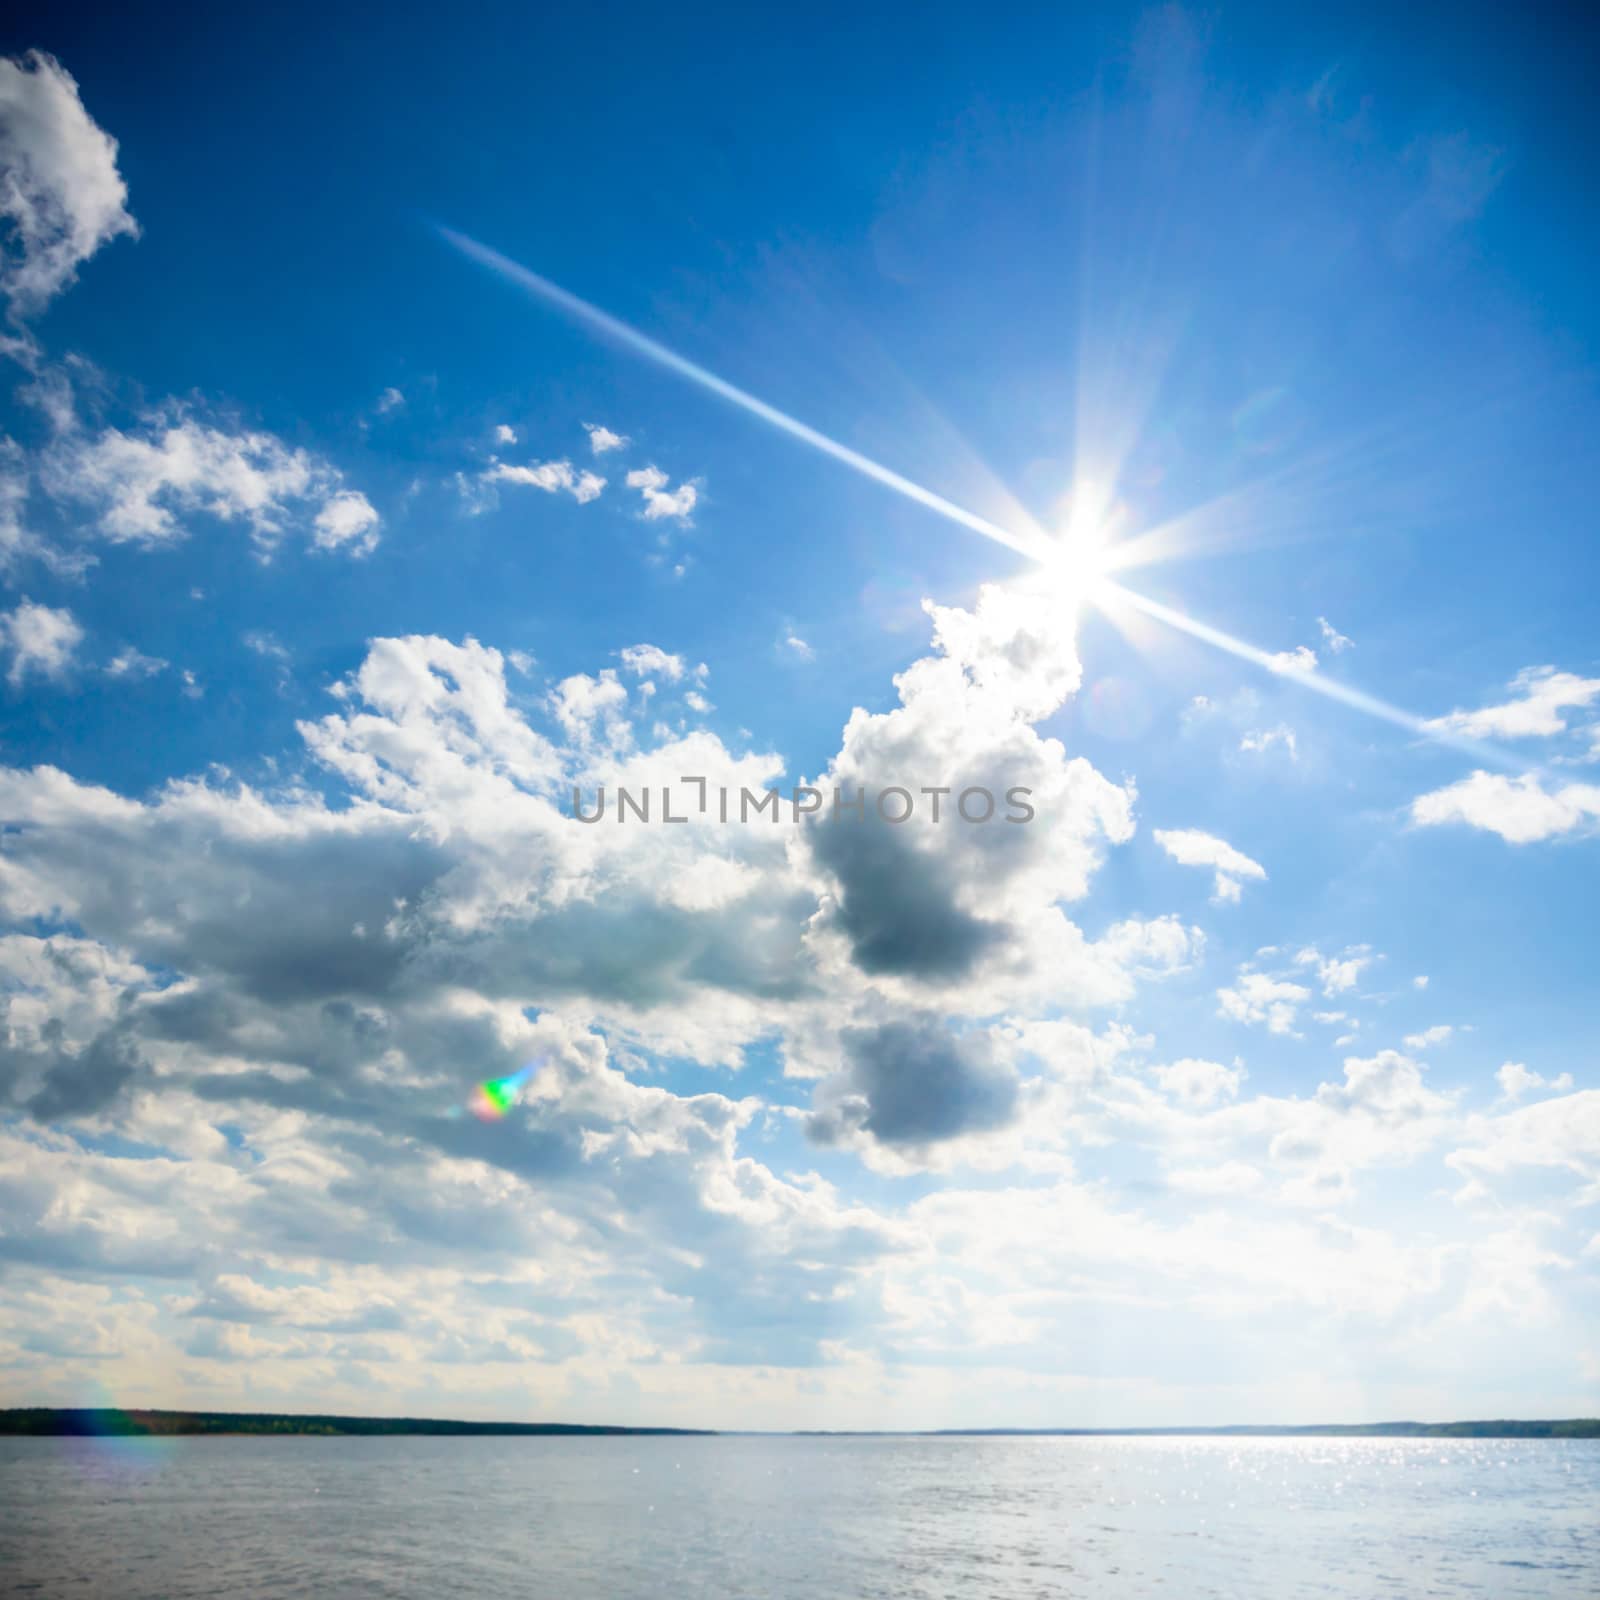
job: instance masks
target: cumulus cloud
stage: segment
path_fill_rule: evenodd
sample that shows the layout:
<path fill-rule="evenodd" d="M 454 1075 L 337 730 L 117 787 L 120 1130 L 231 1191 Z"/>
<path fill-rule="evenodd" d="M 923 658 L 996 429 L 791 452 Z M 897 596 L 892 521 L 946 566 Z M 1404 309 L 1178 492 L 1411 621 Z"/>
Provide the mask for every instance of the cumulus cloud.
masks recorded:
<path fill-rule="evenodd" d="M 631 441 L 625 436 L 621 435 L 602 425 L 586 423 L 583 426 L 588 434 L 593 454 L 597 456 L 626 447 Z"/>
<path fill-rule="evenodd" d="M 0 58 L 0 214 L 6 221 L 6 240 L 0 258 L 0 285 L 16 318 L 32 314 L 75 280 L 78 268 L 106 243 L 122 235 L 137 236 L 138 225 L 127 209 L 128 190 L 117 168 L 117 143 L 96 125 L 83 105 L 77 83 L 53 56 L 35 49 L 21 58 Z"/>
<path fill-rule="evenodd" d="M 576 471 L 569 460 L 562 459 L 519 466 L 497 461 L 480 475 L 482 481 L 489 484 L 508 484 L 538 488 L 548 493 L 564 490 L 582 505 L 599 498 L 607 481 L 589 470 Z"/>
<path fill-rule="evenodd" d="M 261 430 L 232 431 L 201 420 L 176 402 L 151 413 L 131 432 L 110 426 L 95 435 L 72 428 L 45 450 L 41 468 L 44 485 L 57 500 L 86 504 L 96 511 L 95 532 L 113 542 L 153 546 L 172 543 L 187 536 L 186 519 L 198 516 L 247 527 L 258 550 L 269 554 L 292 529 L 306 533 L 314 547 L 363 555 L 376 545 L 380 518 L 363 494 L 343 486 L 342 475 L 329 462 Z"/>
<path fill-rule="evenodd" d="M 1215 873 L 1214 899 L 1221 903 L 1237 903 L 1241 897 L 1243 879 L 1265 880 L 1267 875 L 1262 866 L 1218 837 L 1199 830 L 1156 830 L 1153 835 L 1155 842 L 1180 864 L 1213 869 Z"/>
<path fill-rule="evenodd" d="M 1405 1037 L 1403 1042 L 1408 1051 L 1420 1051 L 1436 1045 L 1447 1043 L 1452 1037 L 1455 1030 L 1452 1025 L 1438 1024 Z"/>
<path fill-rule="evenodd" d="M 1497 834 L 1509 844 L 1525 844 L 1588 830 L 1600 816 L 1600 786 L 1577 783 L 1548 788 L 1542 779 L 1532 774 L 1513 777 L 1479 770 L 1451 785 L 1418 797 L 1411 803 L 1411 819 L 1420 826 L 1460 824 Z"/>
<path fill-rule="evenodd" d="M 1513 1102 L 1523 1098 L 1529 1093 L 1542 1089 L 1555 1093 L 1565 1093 L 1573 1089 L 1573 1079 L 1570 1073 L 1562 1073 L 1552 1079 L 1547 1079 L 1523 1063 L 1507 1061 L 1495 1073 L 1504 1101 Z"/>
<path fill-rule="evenodd" d="M 378 542 L 379 515 L 362 493 L 351 490 L 338 490 L 326 499 L 316 514 L 313 525 L 313 545 L 322 550 L 344 549 L 354 556 L 372 552 Z"/>
<path fill-rule="evenodd" d="M 14 687 L 35 675 L 48 679 L 62 678 L 73 665 L 77 648 L 84 636 L 84 630 L 69 610 L 36 604 L 24 597 L 11 611 L 0 615 L 0 634 L 12 655 L 7 678 Z"/>
<path fill-rule="evenodd" d="M 1201 1059 L 1185 1058 L 1153 1069 L 1153 1075 L 1164 1091 L 1186 1105 L 1197 1107 L 1236 1097 L 1245 1075 L 1241 1066 L 1230 1067 Z"/>
<path fill-rule="evenodd" d="M 820 1143 L 840 1143 L 859 1131 L 889 1146 L 922 1146 L 1006 1126 L 1018 1115 L 1019 1083 L 1015 1069 L 997 1061 L 987 1035 L 959 1036 L 936 1016 L 925 1015 L 864 1029 L 847 1029 L 841 1039 L 848 1062 L 847 1071 L 824 1085 L 818 1106 L 806 1122 L 809 1135 Z"/>
<path fill-rule="evenodd" d="M 1279 652 L 1270 656 L 1267 663 L 1272 671 L 1282 674 L 1306 673 L 1315 671 L 1319 661 L 1316 655 L 1308 646 L 1300 645 L 1289 651 Z"/>
<path fill-rule="evenodd" d="M 1294 959 L 1297 966 L 1315 969 L 1323 994 L 1329 996 L 1347 993 L 1353 990 L 1363 971 L 1377 959 L 1368 946 L 1350 946 L 1336 956 L 1325 956 L 1316 947 L 1306 947 L 1297 952 Z"/>
<path fill-rule="evenodd" d="M 1364 1184 L 1445 1150 L 1487 1177 L 1545 1135 L 1501 1117 L 1466 1120 L 1410 1056 L 1377 1055 L 1302 1093 L 1246 1095 L 1243 1067 L 1187 1057 L 1144 1068 L 1153 1045 L 1119 1016 L 1079 1019 L 1194 961 L 1199 935 L 1168 915 L 1106 922 L 1093 896 L 1104 859 L 1133 835 L 1135 795 L 1039 731 L 1081 677 L 1071 633 L 1047 596 L 996 588 L 968 608 L 930 608 L 934 646 L 902 673 L 890 708 L 851 714 L 818 788 L 885 786 L 1028 785 L 1039 824 L 718 821 L 695 810 L 684 826 L 585 824 L 570 814 L 571 788 L 653 794 L 695 772 L 738 793 L 792 781 L 775 753 L 732 754 L 710 730 L 647 732 L 642 683 L 700 683 L 703 673 L 650 644 L 534 696 L 507 689 L 507 657 L 475 639 L 380 638 L 299 734 L 305 779 L 263 790 L 213 772 L 130 797 L 50 767 L 1 770 L 0 981 L 0 1259 L 7 1273 L 0 1360 L 44 1397 L 91 1358 L 110 1381 L 182 1369 L 190 1404 L 238 1405 L 246 1370 L 254 1404 L 348 1403 L 356 1382 L 394 1412 L 432 1403 L 512 1415 L 532 1384 L 582 1411 L 625 1370 L 640 1386 L 621 1419 L 728 1421 L 712 1395 L 779 1426 L 815 1413 L 802 1381 L 881 1388 L 885 1369 L 982 1359 L 1057 1375 L 1087 1314 L 1119 1349 L 1157 1317 L 1281 1350 L 1284 1334 L 1331 1313 L 1389 1329 L 1412 1317 L 1426 1349 L 1463 1280 L 1501 1282 L 1485 1244 L 1407 1240 L 1340 1211 Z M 473 1081 L 533 1065 L 524 1099 L 493 1125 L 457 1114 Z M 841 1189 L 853 1156 L 888 1172 L 974 1171 L 982 1181 Z M 770 1146 L 789 1125 L 810 1136 L 822 1173 Z M 1134 1205 L 1091 1168 L 1103 1148 L 1140 1188 Z M 1573 1132 L 1563 1150 L 1577 1183 L 1594 1150 Z M 1067 915 L 1088 900 L 1097 938 Z"/>
<path fill-rule="evenodd" d="M 1219 1014 L 1247 1024 L 1264 1025 L 1274 1034 L 1293 1035 L 1299 1007 L 1310 998 L 1311 991 L 1304 985 L 1257 971 L 1247 966 L 1240 969 L 1232 986 L 1217 990 Z"/>
<path fill-rule="evenodd" d="M 1600 678 L 1585 678 L 1547 666 L 1524 668 L 1508 686 L 1517 693 L 1512 700 L 1472 711 L 1456 710 L 1427 724 L 1436 730 L 1480 738 L 1549 738 L 1567 731 L 1569 724 L 1564 711 L 1591 707 L 1600 696 Z"/>
<path fill-rule="evenodd" d="M 697 502 L 698 490 L 695 483 L 686 481 L 673 490 L 668 490 L 669 476 L 653 465 L 628 472 L 626 486 L 639 490 L 644 502 L 643 516 L 648 522 L 669 518 L 686 523 Z"/>
<path fill-rule="evenodd" d="M 1447 1157 L 1450 1165 L 1466 1177 L 1504 1177 L 1522 1168 L 1565 1169 L 1586 1183 L 1579 1197 L 1589 1204 L 1600 1197 L 1600 1089 L 1559 1094 L 1496 1114 L 1469 1119 L 1462 1133 L 1462 1144 Z M 1511 1085 L 1517 1087 L 1521 1079 L 1513 1075 Z"/>
<path fill-rule="evenodd" d="M 679 681 L 684 677 L 686 669 L 683 659 L 652 644 L 640 644 L 623 648 L 620 654 L 624 669 L 632 675 L 643 677 L 660 677 L 673 682 Z"/>
<path fill-rule="evenodd" d="M 1175 923 L 1112 929 L 1096 948 L 1065 915 L 1061 904 L 1083 898 L 1106 849 L 1132 837 L 1132 793 L 1033 728 L 1079 686 L 1081 670 L 1071 636 L 1047 593 L 989 587 L 971 611 L 929 605 L 936 649 L 895 678 L 901 705 L 884 713 L 853 712 L 837 755 L 816 782 L 824 803 L 804 833 L 810 860 L 820 871 L 823 902 L 808 935 L 826 960 L 849 960 L 866 973 L 912 988 L 937 983 L 948 996 L 967 990 L 996 1006 L 1041 984 L 1099 1000 L 1124 989 L 1132 964 L 1182 966 L 1196 942 Z M 911 791 L 916 809 L 905 823 L 887 822 L 874 806 L 857 822 L 832 820 L 864 793 L 877 797 L 893 785 Z M 995 816 L 980 825 L 961 821 L 962 795 L 994 798 Z M 1011 792 L 1025 793 L 1038 821 L 1005 821 Z M 981 797 L 967 808 L 983 815 Z"/>
<path fill-rule="evenodd" d="M 1426 1088 L 1423 1079 L 1424 1068 L 1414 1060 L 1396 1051 L 1383 1051 L 1370 1058 L 1348 1058 L 1344 1063 L 1344 1083 L 1320 1085 L 1316 1097 L 1317 1103 L 1343 1112 L 1355 1112 L 1385 1124 L 1401 1124 L 1449 1110 L 1450 1099 Z"/>

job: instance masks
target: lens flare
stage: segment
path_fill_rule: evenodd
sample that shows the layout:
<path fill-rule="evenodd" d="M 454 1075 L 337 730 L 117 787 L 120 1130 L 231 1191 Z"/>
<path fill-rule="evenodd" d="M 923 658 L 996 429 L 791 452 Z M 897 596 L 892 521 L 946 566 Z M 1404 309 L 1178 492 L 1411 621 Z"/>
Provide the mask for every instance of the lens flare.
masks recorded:
<path fill-rule="evenodd" d="M 98 1384 L 91 1398 L 100 1403 L 68 1412 L 64 1453 L 85 1475 L 121 1477 L 152 1472 L 163 1466 L 174 1448 L 174 1439 L 154 1431 L 144 1414 L 127 1412 L 112 1404 L 110 1395 Z"/>
<path fill-rule="evenodd" d="M 956 504 L 767 403 L 493 249 L 445 226 L 434 224 L 439 235 L 458 251 L 625 348 L 727 401 L 868 478 L 951 521 L 1037 562 L 1036 577 L 1058 591 L 1068 606 L 1088 599 L 1114 618 L 1118 608 L 1131 608 L 1240 659 L 1284 676 L 1275 656 L 1208 624 L 1111 581 L 1108 573 L 1157 558 L 1162 529 L 1119 542 L 1114 539 L 1116 471 L 1080 481 L 1074 491 L 1067 525 L 1055 540 L 1036 525 L 1022 530 L 1007 529 Z M 1463 739 L 1434 723 L 1313 671 L 1296 671 L 1291 680 L 1328 699 L 1480 760 L 1512 770 L 1539 771 L 1513 754 L 1483 742 Z M 487 1084 L 479 1087 L 488 1111 L 475 1109 L 480 1116 L 502 1116 Z M 1256 413 L 1277 409 L 1277 398 L 1262 398 Z M 522 1076 L 516 1074 L 494 1083 L 511 1084 Z M 1244 417 L 1244 424 L 1255 426 L 1254 412 Z"/>
<path fill-rule="evenodd" d="M 530 1063 L 514 1073 L 504 1077 L 485 1080 L 474 1087 L 468 1102 L 468 1109 L 481 1120 L 486 1122 L 500 1120 L 517 1102 L 523 1088 L 535 1070 L 534 1064 Z"/>

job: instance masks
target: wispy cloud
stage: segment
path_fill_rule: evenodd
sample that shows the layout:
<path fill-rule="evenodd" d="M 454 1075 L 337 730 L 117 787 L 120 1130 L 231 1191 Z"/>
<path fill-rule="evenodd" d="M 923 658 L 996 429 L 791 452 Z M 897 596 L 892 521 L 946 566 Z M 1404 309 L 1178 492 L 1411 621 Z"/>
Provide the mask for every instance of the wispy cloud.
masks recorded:
<path fill-rule="evenodd" d="M 1340 632 L 1325 617 L 1319 616 L 1317 621 L 1324 643 L 1331 653 L 1338 654 L 1353 647 L 1353 640 Z"/>

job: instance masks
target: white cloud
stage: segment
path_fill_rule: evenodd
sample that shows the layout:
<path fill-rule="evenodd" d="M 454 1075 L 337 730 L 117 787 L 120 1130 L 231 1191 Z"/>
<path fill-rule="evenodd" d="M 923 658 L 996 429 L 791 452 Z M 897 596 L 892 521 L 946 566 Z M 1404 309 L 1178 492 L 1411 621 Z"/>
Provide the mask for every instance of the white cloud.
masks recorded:
<path fill-rule="evenodd" d="M 1425 974 L 1420 974 L 1413 977 L 1412 981 L 1413 987 L 1419 990 L 1425 990 L 1429 984 L 1429 976 Z"/>
<path fill-rule="evenodd" d="M 1509 844 L 1525 844 L 1576 832 L 1600 817 L 1600 785 L 1572 784 L 1548 791 L 1539 777 L 1531 774 L 1514 777 L 1479 770 L 1451 785 L 1416 798 L 1411 805 L 1412 820 L 1423 827 L 1457 823 L 1496 833 Z"/>
<path fill-rule="evenodd" d="M 1549 738 L 1567 731 L 1569 724 L 1562 711 L 1591 707 L 1600 696 L 1600 678 L 1587 679 L 1546 666 L 1524 668 L 1508 686 L 1519 692 L 1517 699 L 1472 711 L 1457 710 L 1429 722 L 1430 728 L 1481 738 Z"/>
<path fill-rule="evenodd" d="M 241 637 L 246 648 L 275 667 L 276 682 L 280 692 L 285 691 L 291 680 L 292 652 L 269 630 L 247 630 Z"/>
<path fill-rule="evenodd" d="M 597 456 L 626 447 L 630 442 L 627 436 L 621 435 L 602 425 L 584 423 L 584 427 L 588 434 L 593 454 Z"/>
<path fill-rule="evenodd" d="M 704 695 L 695 690 L 690 690 L 685 693 L 685 703 L 695 712 L 704 715 L 715 709 Z"/>
<path fill-rule="evenodd" d="M 36 560 L 60 577 L 77 578 L 93 563 L 93 558 L 81 552 L 64 551 L 51 544 L 29 527 L 26 520 L 30 475 L 26 454 L 14 440 L 0 434 L 0 573 L 11 573 L 26 560 Z"/>
<path fill-rule="evenodd" d="M 106 675 L 115 678 L 147 678 L 158 674 L 166 669 L 169 663 L 164 659 L 143 654 L 130 645 L 117 654 L 105 667 Z"/>
<path fill-rule="evenodd" d="M 138 226 L 126 207 L 127 188 L 116 167 L 117 143 L 95 124 L 83 105 L 76 82 L 54 57 L 35 49 L 19 60 L 0 57 L 0 214 L 7 220 L 9 237 L 0 260 L 0 289 L 10 298 L 15 315 L 30 315 L 75 280 L 77 269 L 104 244 L 121 235 L 137 236 Z"/>
<path fill-rule="evenodd" d="M 891 709 L 853 714 L 818 787 L 1015 781 L 1033 788 L 1038 826 L 720 825 L 679 791 L 686 826 L 585 826 L 568 814 L 572 784 L 654 794 L 689 772 L 752 790 L 791 779 L 776 755 L 733 756 L 709 730 L 661 730 L 647 749 L 633 679 L 701 683 L 704 674 L 652 645 L 630 646 L 617 670 L 569 676 L 544 700 L 507 690 L 507 657 L 471 639 L 379 638 L 300 738 L 316 779 L 257 790 L 212 773 L 130 797 L 52 769 L 1 769 L 0 916 L 31 931 L 0 937 L 8 1048 L 0 1054 L 0 1201 L 29 1248 L 0 1304 L 0 1348 L 16 1382 L 51 1400 L 93 1364 L 108 1388 L 156 1396 L 181 1371 L 188 1405 L 352 1408 L 359 1383 L 369 1410 L 515 1415 L 528 1396 L 610 1395 L 621 1419 L 803 1427 L 821 1405 L 864 1426 L 916 1401 L 919 1419 L 956 1425 L 1107 1388 L 1172 1412 L 1216 1397 L 1158 1334 L 1181 1322 L 1200 1344 L 1247 1351 L 1254 1393 L 1289 1404 L 1324 1348 L 1328 1315 L 1411 1362 L 1477 1337 L 1509 1290 L 1562 1282 L 1536 1251 L 1408 1212 L 1450 1148 L 1475 1175 L 1533 1154 L 1586 1183 L 1600 1151 L 1582 1103 L 1551 1127 L 1465 1117 L 1408 1056 L 1350 1059 L 1336 1082 L 1248 1095 L 1242 1066 L 1185 1058 L 1155 1067 L 1129 1016 L 1089 1028 L 1070 1013 L 1125 1004 L 1142 985 L 1193 961 L 1200 938 L 1170 917 L 1130 918 L 1091 940 L 1065 914 L 1097 889 L 1105 857 L 1133 836 L 1135 795 L 1041 731 L 1082 677 L 1071 632 L 1048 597 L 996 587 L 969 609 L 931 607 L 934 645 L 899 676 Z M 796 1126 L 883 1171 L 972 1172 L 976 1181 L 850 1191 L 848 1164 L 833 1155 L 824 1178 L 772 1133 Z M 474 1083 L 532 1061 L 537 1073 L 503 1125 L 453 1115 Z M 1263 1021 L 1310 998 L 1308 978 L 1252 997 Z M 736 1073 L 746 1051 L 770 1040 L 786 1078 Z M 1125 1367 L 1074 1356 L 1087 1317 Z M 911 1369 L 938 1373 L 932 1389 L 897 1389 Z M 683 1080 L 659 1072 L 666 1055 L 694 1064 Z"/>
<path fill-rule="evenodd" d="M 1243 967 L 1237 973 L 1234 985 L 1217 991 L 1221 1015 L 1249 1024 L 1265 1024 L 1271 1033 L 1283 1035 L 1293 1035 L 1299 1006 L 1310 998 L 1311 990 L 1300 984 Z"/>
<path fill-rule="evenodd" d="M 1344 1063 L 1345 1080 L 1343 1084 L 1323 1084 L 1317 1089 L 1316 1103 L 1336 1110 L 1362 1114 L 1384 1124 L 1398 1126 L 1449 1110 L 1450 1098 L 1427 1089 L 1423 1082 L 1423 1066 L 1399 1052 L 1385 1050 L 1370 1058 L 1347 1058 Z"/>
<path fill-rule="evenodd" d="M 1187 1105 L 1197 1107 L 1236 1098 L 1245 1075 L 1241 1066 L 1228 1067 L 1218 1063 L 1192 1058 L 1186 1058 L 1153 1069 L 1153 1075 L 1166 1093 Z"/>
<path fill-rule="evenodd" d="M 1272 671 L 1282 674 L 1301 674 L 1315 671 L 1319 661 L 1316 655 L 1308 646 L 1300 645 L 1289 651 L 1274 653 L 1268 659 L 1267 664 Z"/>
<path fill-rule="evenodd" d="M 1154 841 L 1176 861 L 1184 866 L 1207 867 L 1215 871 L 1214 898 L 1219 902 L 1232 903 L 1240 900 L 1242 879 L 1265 880 L 1267 875 L 1262 866 L 1221 839 L 1199 830 L 1156 830 L 1153 835 Z"/>
<path fill-rule="evenodd" d="M 1403 1041 L 1407 1050 L 1420 1051 L 1449 1041 L 1455 1031 L 1452 1025 L 1440 1024 L 1406 1036 Z"/>
<path fill-rule="evenodd" d="M 675 682 L 683 678 L 686 665 L 680 656 L 667 652 L 652 644 L 639 644 L 625 648 L 619 653 L 625 671 L 636 676 L 654 675 Z"/>
<path fill-rule="evenodd" d="M 1513 1102 L 1536 1090 L 1546 1089 L 1552 1093 L 1566 1093 L 1574 1087 L 1571 1073 L 1563 1073 L 1552 1079 L 1547 1079 L 1523 1063 L 1508 1061 L 1498 1069 L 1495 1075 L 1505 1101 Z"/>
<path fill-rule="evenodd" d="M 60 678 L 72 667 L 77 647 L 84 637 L 84 630 L 67 608 L 55 609 L 32 602 L 25 597 L 11 611 L 0 615 L 0 633 L 13 654 L 7 677 L 15 687 L 34 674 L 47 678 Z"/>
<path fill-rule="evenodd" d="M 491 483 L 505 483 L 539 488 L 549 494 L 563 489 L 581 504 L 588 503 L 599 497 L 607 481 L 589 470 L 575 471 L 569 460 L 562 459 L 520 466 L 497 462 L 481 474 L 482 480 Z"/>
<path fill-rule="evenodd" d="M 1354 946 L 1346 949 L 1337 957 L 1325 957 L 1314 947 L 1303 948 L 1295 956 L 1295 965 L 1315 967 L 1323 995 L 1330 996 L 1351 991 L 1355 986 L 1362 971 L 1376 959 L 1367 946 Z"/>
<path fill-rule="evenodd" d="M 314 546 L 323 550 L 347 549 L 354 557 L 370 553 L 378 543 L 379 514 L 362 493 L 351 490 L 338 490 L 325 501 L 314 519 Z"/>
<path fill-rule="evenodd" d="M 497 425 L 494 431 L 494 436 L 497 443 L 504 444 L 517 444 L 518 436 L 516 430 L 508 424 L 502 423 Z"/>
<path fill-rule="evenodd" d="M 815 652 L 811 645 L 790 628 L 784 632 L 781 642 L 781 648 L 790 658 L 805 662 L 812 662 L 815 658 Z"/>
<path fill-rule="evenodd" d="M 1270 729 L 1248 731 L 1242 735 L 1239 746 L 1240 752 L 1265 754 L 1279 744 L 1285 749 L 1291 761 L 1298 759 L 1297 739 L 1294 730 L 1284 723 Z"/>
<path fill-rule="evenodd" d="M 652 521 L 670 517 L 683 522 L 687 521 L 697 502 L 698 492 L 694 482 L 681 483 L 676 490 L 667 490 L 668 478 L 666 473 L 651 465 L 628 472 L 625 480 L 628 487 L 639 490 L 645 503 L 643 515 L 646 520 Z"/>
<path fill-rule="evenodd" d="M 1586 1181 L 1579 1203 L 1591 1203 L 1600 1197 L 1600 1090 L 1583 1090 L 1558 1095 L 1496 1114 L 1468 1119 L 1463 1145 L 1447 1158 L 1450 1165 L 1465 1174 L 1504 1176 L 1519 1168 L 1566 1169 Z M 1511 1075 L 1510 1087 L 1522 1087 L 1520 1075 Z"/>
<path fill-rule="evenodd" d="M 1213 1167 L 1181 1168 L 1168 1172 L 1167 1181 L 1172 1187 L 1182 1192 L 1204 1196 L 1244 1195 L 1257 1189 L 1263 1184 L 1263 1176 L 1259 1169 L 1241 1161 L 1229 1161 Z"/>
<path fill-rule="evenodd" d="M 580 673 L 565 678 L 555 688 L 550 698 L 551 709 L 568 737 L 581 744 L 587 744 L 600 730 L 606 743 L 622 749 L 632 743 L 632 729 L 623 717 L 628 693 L 612 669 L 605 669 L 596 677 Z"/>
<path fill-rule="evenodd" d="M 891 786 L 943 786 L 941 822 L 926 794 L 902 826 L 815 823 L 803 832 L 822 902 L 808 929 L 808 942 L 829 972 L 854 970 L 889 1002 L 922 1005 L 935 995 L 941 1008 L 991 1016 L 1013 1005 L 1105 1003 L 1141 980 L 1183 968 L 1200 948 L 1201 936 L 1172 918 L 1128 919 L 1091 942 L 1065 914 L 1063 905 L 1083 898 L 1106 850 L 1132 837 L 1132 794 L 1032 726 L 1062 704 L 1082 679 L 1071 629 L 1061 629 L 1054 598 L 1042 590 L 984 586 L 973 610 L 926 605 L 934 622 L 935 650 L 896 677 L 900 705 L 883 713 L 853 712 L 836 757 L 813 781 L 828 805 Z M 971 787 L 994 794 L 998 816 L 1010 789 L 1027 789 L 1037 823 L 950 827 L 957 798 Z"/>
<path fill-rule="evenodd" d="M 43 463 L 43 484 L 56 499 L 90 504 L 98 508 L 97 531 L 110 541 L 154 545 L 179 541 L 187 532 L 180 519 L 198 514 L 248 525 L 257 548 L 268 553 L 293 526 L 307 530 L 318 549 L 344 548 L 359 556 L 376 544 L 379 516 L 361 493 L 344 488 L 341 474 L 326 461 L 262 431 L 230 432 L 199 420 L 175 403 L 151 414 L 140 429 L 128 433 L 110 426 L 95 437 L 73 430 L 47 448 Z"/>
<path fill-rule="evenodd" d="M 1324 617 L 1318 616 L 1317 621 L 1325 644 L 1332 653 L 1337 654 L 1353 647 L 1353 640 L 1341 633 Z"/>
<path fill-rule="evenodd" d="M 374 407 L 379 415 L 386 415 L 405 406 L 407 397 L 397 388 L 390 385 L 382 391 Z"/>

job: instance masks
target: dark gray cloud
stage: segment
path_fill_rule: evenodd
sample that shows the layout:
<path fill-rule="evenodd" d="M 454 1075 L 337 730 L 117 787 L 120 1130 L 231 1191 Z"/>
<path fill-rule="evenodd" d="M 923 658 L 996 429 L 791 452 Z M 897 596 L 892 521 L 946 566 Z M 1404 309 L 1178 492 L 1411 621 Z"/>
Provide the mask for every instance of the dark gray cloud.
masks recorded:
<path fill-rule="evenodd" d="M 45 1072 L 42 1087 L 28 1100 L 28 1110 L 42 1121 L 93 1114 L 113 1102 L 144 1067 L 134 1043 L 120 1030 L 105 1030 L 77 1053 L 60 1052 Z"/>
<path fill-rule="evenodd" d="M 74 1049 L 62 1018 L 51 1015 L 32 1036 L 12 1025 L 9 999 L 0 1001 L 0 1102 L 22 1103 L 34 1118 L 47 1122 L 92 1115 L 112 1105 L 147 1069 L 126 1022 L 120 1021 L 100 1031 Z"/>
<path fill-rule="evenodd" d="M 866 973 L 932 979 L 966 977 L 982 957 L 1006 937 L 1004 928 L 967 913 L 957 902 L 955 876 L 938 856 L 915 849 L 902 828 L 871 819 L 863 822 L 848 819 L 815 824 L 807 831 L 814 859 L 833 876 L 839 895 L 831 920 L 849 939 L 854 962 Z"/>
<path fill-rule="evenodd" d="M 1006 1126 L 1017 1116 L 1020 1083 L 1013 1068 L 995 1061 L 986 1036 L 960 1035 L 934 1017 L 921 1017 L 865 1029 L 848 1029 L 842 1037 L 850 1065 L 841 1078 L 829 1081 L 819 1092 L 819 1106 L 806 1123 L 809 1136 L 821 1143 L 838 1143 L 859 1130 L 889 1145 L 924 1145 Z"/>

